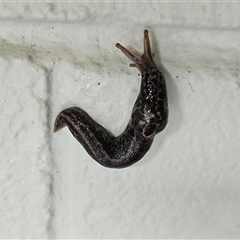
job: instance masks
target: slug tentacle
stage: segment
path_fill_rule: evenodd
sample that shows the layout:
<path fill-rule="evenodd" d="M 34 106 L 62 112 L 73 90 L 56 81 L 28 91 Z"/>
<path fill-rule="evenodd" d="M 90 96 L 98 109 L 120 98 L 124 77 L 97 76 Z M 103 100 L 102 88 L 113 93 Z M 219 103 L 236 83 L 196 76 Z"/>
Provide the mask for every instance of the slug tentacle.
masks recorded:
<path fill-rule="evenodd" d="M 144 52 L 141 56 L 135 53 L 130 52 L 129 50 L 124 47 L 119 43 L 115 43 L 117 44 L 115 46 L 121 50 L 129 59 L 133 61 L 134 62 L 130 64 L 131 67 L 135 67 L 138 68 L 141 73 L 146 69 L 152 67 L 157 68 L 157 67 L 153 59 L 152 53 L 151 52 L 151 48 L 147 30 L 145 30 L 144 33 Z"/>
<path fill-rule="evenodd" d="M 141 73 L 142 77 L 140 92 L 133 108 L 131 118 L 125 130 L 119 136 L 115 137 L 102 126 L 92 119 L 85 111 L 78 107 L 70 107 L 60 112 L 57 117 L 54 124 L 54 133 L 65 126 L 67 126 L 73 135 L 82 145 L 91 157 L 103 166 L 113 168 L 123 168 L 131 165 L 138 161 L 144 156 L 151 146 L 155 135 L 164 129 L 167 123 L 168 115 L 167 94 L 165 82 L 163 75 L 157 68 L 155 62 L 153 61 L 147 29 L 144 32 L 144 52 L 142 56 L 131 52 L 120 44 L 118 42 L 116 45 L 133 63 L 129 65 L 138 68 Z"/>

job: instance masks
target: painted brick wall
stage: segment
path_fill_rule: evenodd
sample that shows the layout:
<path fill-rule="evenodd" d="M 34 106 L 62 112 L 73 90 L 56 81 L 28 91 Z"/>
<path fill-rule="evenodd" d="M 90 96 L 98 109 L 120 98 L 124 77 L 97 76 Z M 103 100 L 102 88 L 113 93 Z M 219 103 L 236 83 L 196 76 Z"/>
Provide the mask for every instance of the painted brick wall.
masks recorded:
<path fill-rule="evenodd" d="M 0 7 L 0 141 L 1 145 L 0 156 L 0 238 L 192 238 L 240 238 L 240 169 L 239 165 L 240 159 L 240 71 L 239 67 L 240 53 L 240 7 L 240 3 L 182 2 L 133 2 L 43 3 L 13 3 L 1 2 Z M 56 116 L 62 109 L 75 105 L 83 108 L 97 121 L 117 135 L 123 131 L 130 117 L 132 107 L 139 91 L 140 78 L 137 69 L 129 68 L 130 61 L 115 47 L 116 41 L 137 52 L 143 52 L 143 31 L 146 27 L 149 31 L 155 58 L 167 81 L 170 114 L 167 128 L 157 136 L 149 152 L 140 162 L 128 168 L 120 170 L 107 169 L 94 162 L 66 128 L 53 135 L 53 123 Z"/>

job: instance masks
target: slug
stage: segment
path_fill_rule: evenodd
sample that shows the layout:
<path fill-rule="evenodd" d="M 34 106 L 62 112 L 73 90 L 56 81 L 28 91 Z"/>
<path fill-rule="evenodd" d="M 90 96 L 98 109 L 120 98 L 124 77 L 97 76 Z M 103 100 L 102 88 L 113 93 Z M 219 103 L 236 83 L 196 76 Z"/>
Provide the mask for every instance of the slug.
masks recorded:
<path fill-rule="evenodd" d="M 54 133 L 66 126 L 93 159 L 103 166 L 111 168 L 125 168 L 137 162 L 145 155 L 152 145 L 155 135 L 162 131 L 166 127 L 168 119 L 168 105 L 166 84 L 163 75 L 158 69 L 153 59 L 149 38 L 147 29 L 144 32 L 144 52 L 141 56 L 131 52 L 119 43 L 115 46 L 122 51 L 132 62 L 129 67 L 136 67 L 140 72 L 142 77 L 141 82 L 140 92 L 134 105 L 129 123 L 124 131 L 117 137 L 113 135 L 89 116 L 84 110 L 78 107 L 70 107 L 60 112 L 56 118 L 54 125 Z"/>

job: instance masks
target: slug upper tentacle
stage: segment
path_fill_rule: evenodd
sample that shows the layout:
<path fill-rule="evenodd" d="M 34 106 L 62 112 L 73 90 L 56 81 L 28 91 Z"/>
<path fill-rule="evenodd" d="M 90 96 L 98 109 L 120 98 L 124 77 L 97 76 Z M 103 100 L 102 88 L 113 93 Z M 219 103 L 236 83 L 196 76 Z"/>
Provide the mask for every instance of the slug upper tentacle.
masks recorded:
<path fill-rule="evenodd" d="M 57 117 L 54 124 L 54 133 L 66 125 L 73 135 L 82 145 L 93 159 L 105 167 L 114 168 L 123 168 L 131 165 L 138 161 L 144 156 L 151 146 L 155 135 L 164 129 L 167 123 L 168 117 L 168 113 L 167 92 L 164 78 L 162 74 L 158 69 L 153 59 L 147 29 L 144 32 L 144 52 L 142 56 L 131 52 L 120 44 L 118 42 L 116 45 L 129 59 L 133 61 L 129 66 L 138 68 L 142 76 L 140 92 L 133 108 L 131 118 L 126 128 L 123 133 L 116 137 L 109 133 L 106 129 L 91 118 L 85 111 L 78 107 L 70 107 L 60 112 Z"/>
<path fill-rule="evenodd" d="M 124 47 L 119 43 L 116 43 L 116 47 L 120 49 L 129 59 L 133 61 L 134 62 L 130 64 L 131 67 L 135 67 L 139 69 L 140 73 L 141 72 L 147 68 L 151 68 L 152 67 L 157 68 L 157 67 L 153 59 L 152 53 L 151 52 L 151 48 L 147 30 L 145 30 L 144 33 L 144 52 L 141 56 L 135 53 L 130 52 L 129 50 Z"/>

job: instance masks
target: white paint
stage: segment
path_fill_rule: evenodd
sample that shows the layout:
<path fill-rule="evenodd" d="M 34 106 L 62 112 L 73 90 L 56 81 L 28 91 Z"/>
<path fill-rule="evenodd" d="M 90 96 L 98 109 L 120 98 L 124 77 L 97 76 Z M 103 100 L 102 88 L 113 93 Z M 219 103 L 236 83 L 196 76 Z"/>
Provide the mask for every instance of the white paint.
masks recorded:
<path fill-rule="evenodd" d="M 239 126 L 240 102 L 239 59 L 240 54 L 239 13 L 240 7 L 239 3 L 150 3 L 128 2 L 110 3 L 1 3 L 0 12 L 0 92 L 1 165 L 0 172 L 0 238 L 191 238 L 240 238 L 240 191 L 239 187 L 240 177 L 239 161 L 240 157 L 240 130 Z M 140 79 L 137 69 L 128 68 L 129 61 L 115 46 L 116 41 L 140 53 L 143 48 L 143 29 L 148 28 L 156 59 L 167 80 L 170 114 L 168 127 L 157 135 L 151 149 L 143 159 L 131 167 L 120 170 L 107 169 L 93 161 L 66 128 L 55 134 L 51 132 L 57 113 L 66 107 L 77 105 L 88 111 L 93 118 L 117 135 L 123 130 L 129 119 L 132 107 L 139 90 Z"/>

